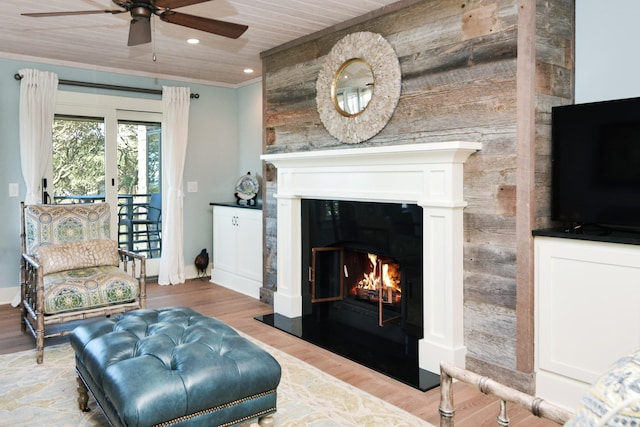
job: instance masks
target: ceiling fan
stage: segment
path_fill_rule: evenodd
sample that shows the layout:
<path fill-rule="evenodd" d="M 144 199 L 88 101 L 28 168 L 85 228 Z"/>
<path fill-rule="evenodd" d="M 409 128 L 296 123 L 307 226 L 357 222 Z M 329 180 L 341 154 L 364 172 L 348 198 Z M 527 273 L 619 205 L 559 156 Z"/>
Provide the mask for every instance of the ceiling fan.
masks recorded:
<path fill-rule="evenodd" d="M 44 17 L 106 13 L 115 14 L 130 12 L 132 18 L 129 31 L 128 46 L 133 46 L 151 42 L 151 16 L 156 15 L 162 21 L 234 39 L 238 38 L 247 30 L 248 26 L 196 16 L 174 11 L 173 9 L 205 2 L 211 0 L 112 0 L 115 4 L 124 9 L 53 12 L 29 13 L 22 13 L 23 16 L 36 17 Z"/>

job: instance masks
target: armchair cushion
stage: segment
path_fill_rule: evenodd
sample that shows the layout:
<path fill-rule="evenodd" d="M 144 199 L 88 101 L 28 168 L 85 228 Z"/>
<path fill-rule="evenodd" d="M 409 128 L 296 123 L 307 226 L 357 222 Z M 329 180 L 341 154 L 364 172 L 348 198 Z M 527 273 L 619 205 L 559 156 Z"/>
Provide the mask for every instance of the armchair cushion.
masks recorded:
<path fill-rule="evenodd" d="M 139 294 L 139 282 L 129 274 L 115 266 L 96 266 L 93 267 L 62 271 L 49 274 L 43 277 L 44 291 L 44 311 L 47 315 L 112 305 L 134 300 Z"/>
<path fill-rule="evenodd" d="M 34 254 L 36 249 L 40 246 L 110 238 L 109 227 L 110 216 L 109 205 L 105 203 L 89 203 L 83 204 L 37 205 L 31 205 L 25 206 L 24 216 L 25 236 L 25 250 L 27 254 Z"/>
<path fill-rule="evenodd" d="M 70 270 L 101 266 L 118 266 L 119 262 L 118 248 L 116 240 L 91 240 L 87 241 L 49 245 L 45 245 L 36 249 L 36 255 L 41 266 L 43 275 Z"/>

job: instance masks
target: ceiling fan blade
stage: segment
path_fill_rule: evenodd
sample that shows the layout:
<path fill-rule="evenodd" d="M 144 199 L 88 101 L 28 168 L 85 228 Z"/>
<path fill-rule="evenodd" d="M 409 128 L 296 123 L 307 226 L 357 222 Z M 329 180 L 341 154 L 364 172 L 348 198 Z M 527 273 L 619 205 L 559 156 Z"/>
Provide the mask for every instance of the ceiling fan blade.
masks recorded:
<path fill-rule="evenodd" d="M 248 28 L 248 26 L 207 18 L 176 12 L 170 10 L 158 15 L 162 21 L 171 23 L 226 37 L 236 39 L 242 35 Z"/>
<path fill-rule="evenodd" d="M 130 26 L 128 42 L 128 46 L 134 46 L 143 44 L 151 42 L 151 24 L 149 20 L 135 20 L 135 19 L 131 21 Z"/>
<path fill-rule="evenodd" d="M 117 14 L 122 13 L 127 11 L 125 10 L 94 10 L 90 11 L 77 11 L 55 12 L 51 12 L 29 13 L 21 13 L 22 16 L 35 17 L 48 17 L 63 16 L 76 15 L 99 14 L 106 13 L 113 14 Z"/>
<path fill-rule="evenodd" d="M 155 4 L 157 8 L 166 9 L 174 9 L 200 3 L 206 2 L 212 0 L 156 0 Z"/>

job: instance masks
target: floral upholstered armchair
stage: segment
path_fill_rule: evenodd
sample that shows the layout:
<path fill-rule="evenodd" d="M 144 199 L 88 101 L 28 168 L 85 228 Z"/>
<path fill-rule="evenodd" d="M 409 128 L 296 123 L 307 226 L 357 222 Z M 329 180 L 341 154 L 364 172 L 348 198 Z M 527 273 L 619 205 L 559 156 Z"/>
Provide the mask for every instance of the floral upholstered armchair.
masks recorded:
<path fill-rule="evenodd" d="M 124 250 L 118 247 L 117 241 L 110 238 L 110 206 L 106 203 L 43 205 L 26 205 L 22 202 L 21 231 L 22 243 L 21 294 L 22 328 L 35 336 L 38 364 L 43 362 L 45 338 L 67 335 L 71 332 L 70 328 L 56 327 L 55 331 L 49 326 L 93 317 L 106 316 L 146 307 L 145 257 Z"/>

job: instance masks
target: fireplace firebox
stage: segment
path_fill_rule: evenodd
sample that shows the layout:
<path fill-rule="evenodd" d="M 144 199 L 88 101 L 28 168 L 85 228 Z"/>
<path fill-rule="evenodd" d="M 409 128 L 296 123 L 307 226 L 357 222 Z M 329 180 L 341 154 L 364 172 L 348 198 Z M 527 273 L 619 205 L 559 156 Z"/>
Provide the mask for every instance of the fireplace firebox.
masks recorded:
<path fill-rule="evenodd" d="M 395 325 L 405 334 L 418 339 L 422 337 L 422 250 L 422 208 L 413 204 L 307 199 L 303 199 L 301 204 L 302 244 L 302 265 L 309 267 L 303 270 L 303 313 L 309 314 L 323 310 L 328 313 L 336 311 L 318 307 L 323 305 L 335 308 L 345 304 L 358 305 L 369 308 L 375 315 L 372 320 L 378 328 Z M 350 320 L 334 319 L 356 328 L 366 328 L 376 332 L 376 328 L 369 328 L 368 320 L 360 319 Z"/>

